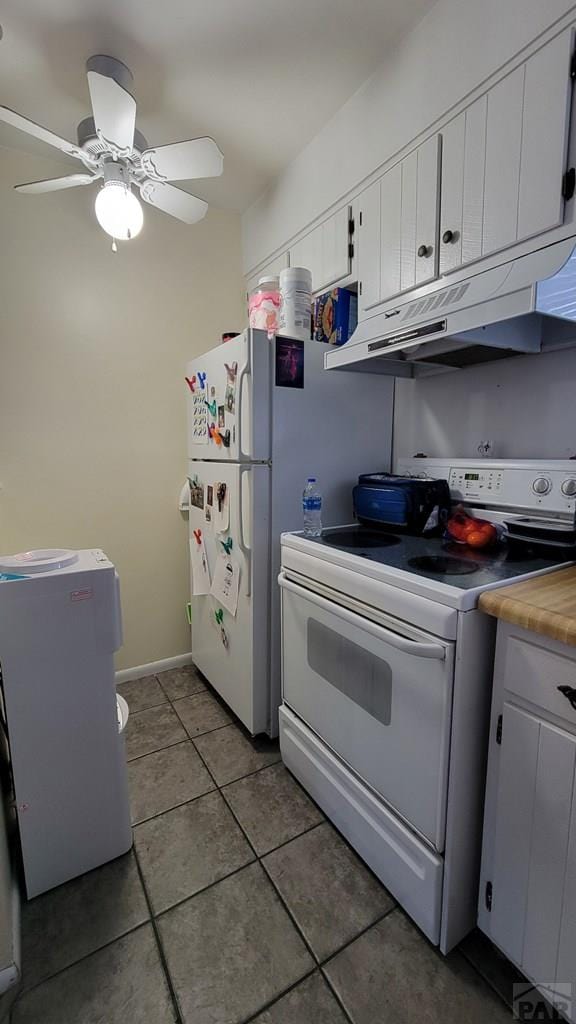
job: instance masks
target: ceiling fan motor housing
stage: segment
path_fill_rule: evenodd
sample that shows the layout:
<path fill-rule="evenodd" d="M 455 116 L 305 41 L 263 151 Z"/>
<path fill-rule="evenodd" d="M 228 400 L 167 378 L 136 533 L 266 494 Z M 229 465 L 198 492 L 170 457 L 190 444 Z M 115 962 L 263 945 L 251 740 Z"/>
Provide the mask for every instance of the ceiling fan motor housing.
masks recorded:
<path fill-rule="evenodd" d="M 88 116 L 81 121 L 77 128 L 78 146 L 95 157 L 109 152 L 107 146 L 101 142 L 97 135 L 93 116 Z M 148 147 L 148 142 L 141 132 L 136 128 L 134 134 L 134 139 L 133 148 L 138 154 L 144 152 Z"/>

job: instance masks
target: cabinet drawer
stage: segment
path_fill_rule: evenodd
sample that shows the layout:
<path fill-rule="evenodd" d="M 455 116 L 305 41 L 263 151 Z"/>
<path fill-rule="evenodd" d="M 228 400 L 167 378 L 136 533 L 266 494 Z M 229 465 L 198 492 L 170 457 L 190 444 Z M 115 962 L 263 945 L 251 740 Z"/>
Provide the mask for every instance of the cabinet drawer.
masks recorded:
<path fill-rule="evenodd" d="M 560 654 L 511 633 L 506 643 L 505 656 L 503 669 L 505 689 L 521 697 L 576 726 L 576 711 L 567 698 L 558 690 L 559 686 L 576 687 L 576 649 L 573 657 Z"/>

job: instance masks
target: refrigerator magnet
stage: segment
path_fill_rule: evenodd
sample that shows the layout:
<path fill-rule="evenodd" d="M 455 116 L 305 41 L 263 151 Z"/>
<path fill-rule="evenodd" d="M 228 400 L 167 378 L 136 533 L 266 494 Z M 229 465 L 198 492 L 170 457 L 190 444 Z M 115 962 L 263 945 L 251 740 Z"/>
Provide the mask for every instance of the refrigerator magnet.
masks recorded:
<path fill-rule="evenodd" d="M 208 444 L 208 424 L 207 411 L 203 392 L 195 390 L 191 392 L 192 412 L 191 420 L 192 439 L 194 444 Z"/>
<path fill-rule="evenodd" d="M 216 501 L 213 511 L 213 520 L 215 532 L 224 533 L 229 529 L 230 520 L 228 490 L 226 483 L 217 483 L 215 486 L 215 493 Z"/>
<path fill-rule="evenodd" d="M 204 509 L 204 489 L 203 485 L 196 476 L 190 480 L 190 505 L 202 510 Z"/>
<path fill-rule="evenodd" d="M 195 530 L 193 535 L 190 539 L 189 545 L 190 550 L 192 585 L 192 592 L 194 596 L 200 596 L 210 594 L 211 582 L 207 556 L 204 542 L 204 538 L 201 530 Z"/>
<path fill-rule="evenodd" d="M 217 420 L 219 429 L 224 429 L 225 425 L 225 405 L 219 405 L 217 409 Z"/>
<path fill-rule="evenodd" d="M 211 595 L 234 617 L 237 611 L 240 579 L 240 567 L 231 557 L 222 553 L 217 559 L 210 591 Z"/>
<path fill-rule="evenodd" d="M 304 389 L 304 340 L 276 337 L 275 360 L 275 383 L 277 387 L 285 387 L 299 389 Z"/>

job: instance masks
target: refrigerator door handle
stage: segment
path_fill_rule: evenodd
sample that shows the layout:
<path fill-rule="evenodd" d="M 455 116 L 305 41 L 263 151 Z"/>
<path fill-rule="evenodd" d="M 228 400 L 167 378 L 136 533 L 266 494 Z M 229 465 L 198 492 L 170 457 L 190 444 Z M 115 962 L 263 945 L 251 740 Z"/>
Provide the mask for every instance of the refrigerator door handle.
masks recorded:
<path fill-rule="evenodd" d="M 252 468 L 248 466 L 239 466 L 239 530 L 238 545 L 244 556 L 246 564 L 245 579 L 245 592 L 246 596 L 250 596 L 251 592 L 251 550 L 247 546 L 245 542 L 244 531 L 244 515 L 243 486 L 244 474 L 248 472 L 252 472 Z"/>
<path fill-rule="evenodd" d="M 240 370 L 237 382 L 237 390 L 238 406 L 237 410 L 238 428 L 238 451 L 240 459 L 245 454 L 243 448 L 243 436 L 242 423 L 243 419 L 242 398 L 242 391 L 244 378 L 251 373 L 251 360 L 250 339 L 248 337 L 246 361 Z"/>

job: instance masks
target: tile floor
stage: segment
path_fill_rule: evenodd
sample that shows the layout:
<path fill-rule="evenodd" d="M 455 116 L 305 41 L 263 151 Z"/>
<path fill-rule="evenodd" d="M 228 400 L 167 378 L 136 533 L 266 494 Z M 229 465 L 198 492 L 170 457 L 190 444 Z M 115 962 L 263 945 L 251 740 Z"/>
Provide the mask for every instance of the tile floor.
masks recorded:
<path fill-rule="evenodd" d="M 24 986 L 12 1010 L 11 1024 L 239 1024 L 411 1024 L 415 1022 L 451 1024 L 501 1024 L 512 1019 L 507 1003 L 511 989 L 511 971 L 477 932 L 446 960 L 427 942 L 282 765 L 276 742 L 250 740 L 192 667 L 123 684 L 119 687 L 131 706 L 127 750 L 135 845 L 128 855 L 25 904 L 23 915 Z"/>

